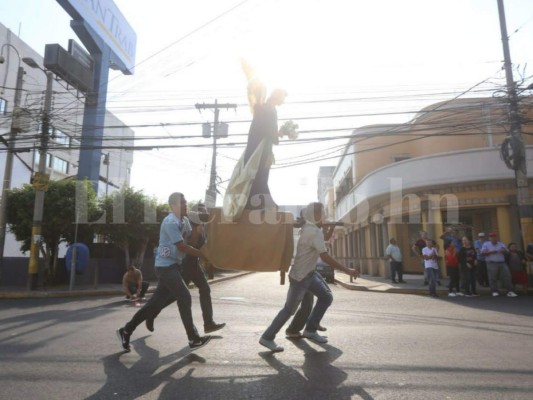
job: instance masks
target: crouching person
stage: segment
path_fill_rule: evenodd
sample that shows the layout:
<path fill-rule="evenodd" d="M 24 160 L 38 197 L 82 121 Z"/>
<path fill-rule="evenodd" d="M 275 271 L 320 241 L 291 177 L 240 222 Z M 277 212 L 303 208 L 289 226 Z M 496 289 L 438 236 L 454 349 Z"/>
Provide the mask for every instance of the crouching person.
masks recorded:
<path fill-rule="evenodd" d="M 127 269 L 127 272 L 123 276 L 122 285 L 127 299 L 133 299 L 137 297 L 141 299 L 145 297 L 145 294 L 149 286 L 149 282 L 143 280 L 143 276 L 141 271 L 131 264 Z"/>

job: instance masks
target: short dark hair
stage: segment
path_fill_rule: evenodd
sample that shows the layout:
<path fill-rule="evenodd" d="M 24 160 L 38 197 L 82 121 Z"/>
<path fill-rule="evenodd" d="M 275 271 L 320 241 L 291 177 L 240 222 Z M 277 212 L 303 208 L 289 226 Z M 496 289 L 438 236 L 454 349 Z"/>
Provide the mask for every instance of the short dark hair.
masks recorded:
<path fill-rule="evenodd" d="M 175 192 L 170 195 L 168 200 L 169 206 L 171 206 L 179 203 L 184 197 L 182 193 L 178 192 Z"/>

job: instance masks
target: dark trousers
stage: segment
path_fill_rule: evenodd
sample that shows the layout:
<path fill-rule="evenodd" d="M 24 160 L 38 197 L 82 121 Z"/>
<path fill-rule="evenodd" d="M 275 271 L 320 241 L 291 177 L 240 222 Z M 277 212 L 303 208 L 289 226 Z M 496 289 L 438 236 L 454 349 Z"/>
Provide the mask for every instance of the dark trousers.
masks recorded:
<path fill-rule="evenodd" d="M 145 281 L 142 281 L 142 283 L 141 290 L 139 296 L 143 298 L 149 286 L 149 282 Z M 133 285 L 129 285 L 129 289 L 130 293 L 134 294 L 137 293 L 137 285 L 135 284 L 131 284 Z"/>
<path fill-rule="evenodd" d="M 465 266 L 461 266 L 461 272 L 463 279 L 463 287 L 465 294 L 477 294 L 476 283 L 476 278 L 477 270 L 475 267 L 471 268 Z"/>
<path fill-rule="evenodd" d="M 125 331 L 131 334 L 136 328 L 140 324 L 147 319 L 152 318 L 160 312 L 160 310 L 166 306 L 169 298 L 177 299 L 180 316 L 189 340 L 195 340 L 200 337 L 193 321 L 191 309 L 191 295 L 180 273 L 178 263 L 168 267 L 156 267 L 158 278 L 158 285 L 153 295 L 150 299 L 133 317 L 125 326 Z"/>
<path fill-rule="evenodd" d="M 288 332 L 295 333 L 300 332 L 304 327 L 311 313 L 313 305 L 313 295 L 311 292 L 307 291 L 304 296 L 298 310 L 294 316 L 287 330 Z"/>
<path fill-rule="evenodd" d="M 398 276 L 398 280 L 401 281 L 403 280 L 403 267 L 402 262 L 394 261 L 390 261 L 390 267 L 391 279 L 393 282 L 396 278 L 396 273 Z"/>
<path fill-rule="evenodd" d="M 477 280 L 480 285 L 484 286 L 488 286 L 489 282 L 488 274 L 487 269 L 487 265 L 485 261 L 483 260 L 478 260 L 477 273 Z"/>
<path fill-rule="evenodd" d="M 450 292 L 454 291 L 459 292 L 460 290 L 459 284 L 460 278 L 460 274 L 459 267 L 451 267 L 447 266 L 446 269 L 447 269 L 447 273 L 449 277 L 449 285 L 448 287 Z"/>
<path fill-rule="evenodd" d="M 203 271 L 199 264 L 199 258 L 194 256 L 187 255 L 180 270 L 184 282 L 187 286 L 191 281 L 199 290 L 199 296 L 204 325 L 209 325 L 214 323 L 213 318 L 213 310 L 210 292 L 210 287 Z M 173 303 L 177 299 L 174 297 L 169 297 L 163 307 L 151 318 L 154 320 L 165 307 Z"/>

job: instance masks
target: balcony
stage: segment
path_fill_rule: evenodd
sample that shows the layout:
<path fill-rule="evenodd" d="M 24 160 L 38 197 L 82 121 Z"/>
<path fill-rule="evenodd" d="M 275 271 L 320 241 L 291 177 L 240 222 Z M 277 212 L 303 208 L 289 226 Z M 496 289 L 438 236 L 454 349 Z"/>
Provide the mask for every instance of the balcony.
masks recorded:
<path fill-rule="evenodd" d="M 376 197 L 386 195 L 391 192 L 391 188 L 398 191 L 398 178 L 401 178 L 401 189 L 404 194 L 427 187 L 428 188 L 454 184 L 483 182 L 510 179 L 514 179 L 514 171 L 508 169 L 500 157 L 500 150 L 498 146 L 491 148 L 481 148 L 435 154 L 406 160 L 387 165 L 372 172 L 366 176 L 343 198 L 339 202 L 335 211 L 335 219 L 340 220 L 347 217 L 348 213 L 355 207 L 371 200 Z M 528 177 L 533 176 L 533 146 L 526 146 Z"/>

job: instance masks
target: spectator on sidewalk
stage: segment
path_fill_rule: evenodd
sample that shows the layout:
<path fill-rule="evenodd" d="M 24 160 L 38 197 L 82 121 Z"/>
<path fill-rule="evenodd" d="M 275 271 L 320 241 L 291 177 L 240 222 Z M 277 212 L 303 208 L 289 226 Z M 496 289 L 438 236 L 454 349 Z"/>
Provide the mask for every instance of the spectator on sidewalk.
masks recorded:
<path fill-rule="evenodd" d="M 122 281 L 123 290 L 126 294 L 126 298 L 132 300 L 137 298 L 139 299 L 143 299 L 147 290 L 149 286 L 149 282 L 143 281 L 143 277 L 142 272 L 133 265 L 129 265 L 126 272 L 123 276 Z"/>
<path fill-rule="evenodd" d="M 428 239 L 428 233 L 425 231 L 420 231 L 420 236 L 418 240 L 413 244 L 412 249 L 413 253 L 414 253 L 419 257 L 421 264 L 422 267 L 424 271 L 424 285 L 428 285 L 428 280 L 427 273 L 425 269 L 425 262 L 422 253 L 422 249 L 426 247 L 426 242 Z"/>
<path fill-rule="evenodd" d="M 508 266 L 506 264 L 505 259 L 505 255 L 509 253 L 508 249 L 503 243 L 499 241 L 496 233 L 492 231 L 489 235 L 489 241 L 484 242 L 482 247 L 481 252 L 485 257 L 489 279 L 490 289 L 493 297 L 499 296 L 498 285 L 498 280 L 501 280 L 503 285 L 508 289 L 507 297 L 515 297 L 517 296 L 512 286 L 511 277 Z"/>
<path fill-rule="evenodd" d="M 451 297 L 462 296 L 459 285 L 460 281 L 459 266 L 459 262 L 458 253 L 454 243 L 452 242 L 445 251 L 445 260 L 446 270 L 449 277 L 449 287 L 448 285 L 449 292 L 448 296 Z"/>
<path fill-rule="evenodd" d="M 476 285 L 477 263 L 477 259 L 476 251 L 472 244 L 471 240 L 466 236 L 462 238 L 462 246 L 458 253 L 462 275 L 464 280 L 463 288 L 464 290 L 464 295 L 468 297 L 478 296 Z"/>
<path fill-rule="evenodd" d="M 403 271 L 402 256 L 400 248 L 398 247 L 395 239 L 391 238 L 387 247 L 385 251 L 385 255 L 387 256 L 390 263 L 390 269 L 391 279 L 392 283 L 406 283 L 403 279 Z M 396 281 L 396 273 L 398 276 L 398 281 Z"/>
<path fill-rule="evenodd" d="M 424 259 L 424 266 L 427 273 L 429 289 L 429 295 L 434 298 L 438 297 L 436 290 L 436 285 L 438 273 L 439 265 L 438 261 L 440 257 L 437 249 L 434 245 L 434 241 L 428 238 L 426 242 L 426 247 L 422 249 L 422 255 Z"/>
<path fill-rule="evenodd" d="M 440 236 L 440 239 L 442 239 L 444 243 L 444 251 L 448 247 L 450 243 L 454 243 L 456 250 L 458 251 L 460 250 L 462 246 L 462 242 L 460 238 L 459 237 L 459 230 L 451 227 L 448 227 L 444 233 Z"/>
<path fill-rule="evenodd" d="M 517 244 L 513 242 L 508 244 L 509 253 L 506 257 L 506 262 L 510 270 L 512 283 L 516 291 L 516 285 L 522 285 L 525 293 L 527 293 L 528 286 L 527 263 L 526 258 L 523 252 L 519 250 Z"/>
<path fill-rule="evenodd" d="M 477 268 L 477 280 L 480 285 L 484 287 L 487 287 L 489 283 L 488 278 L 487 267 L 485 259 L 485 255 L 481 253 L 481 249 L 483 244 L 486 240 L 486 236 L 484 232 L 478 233 L 478 238 L 474 242 L 474 248 L 476 249 L 477 263 L 478 263 Z"/>

